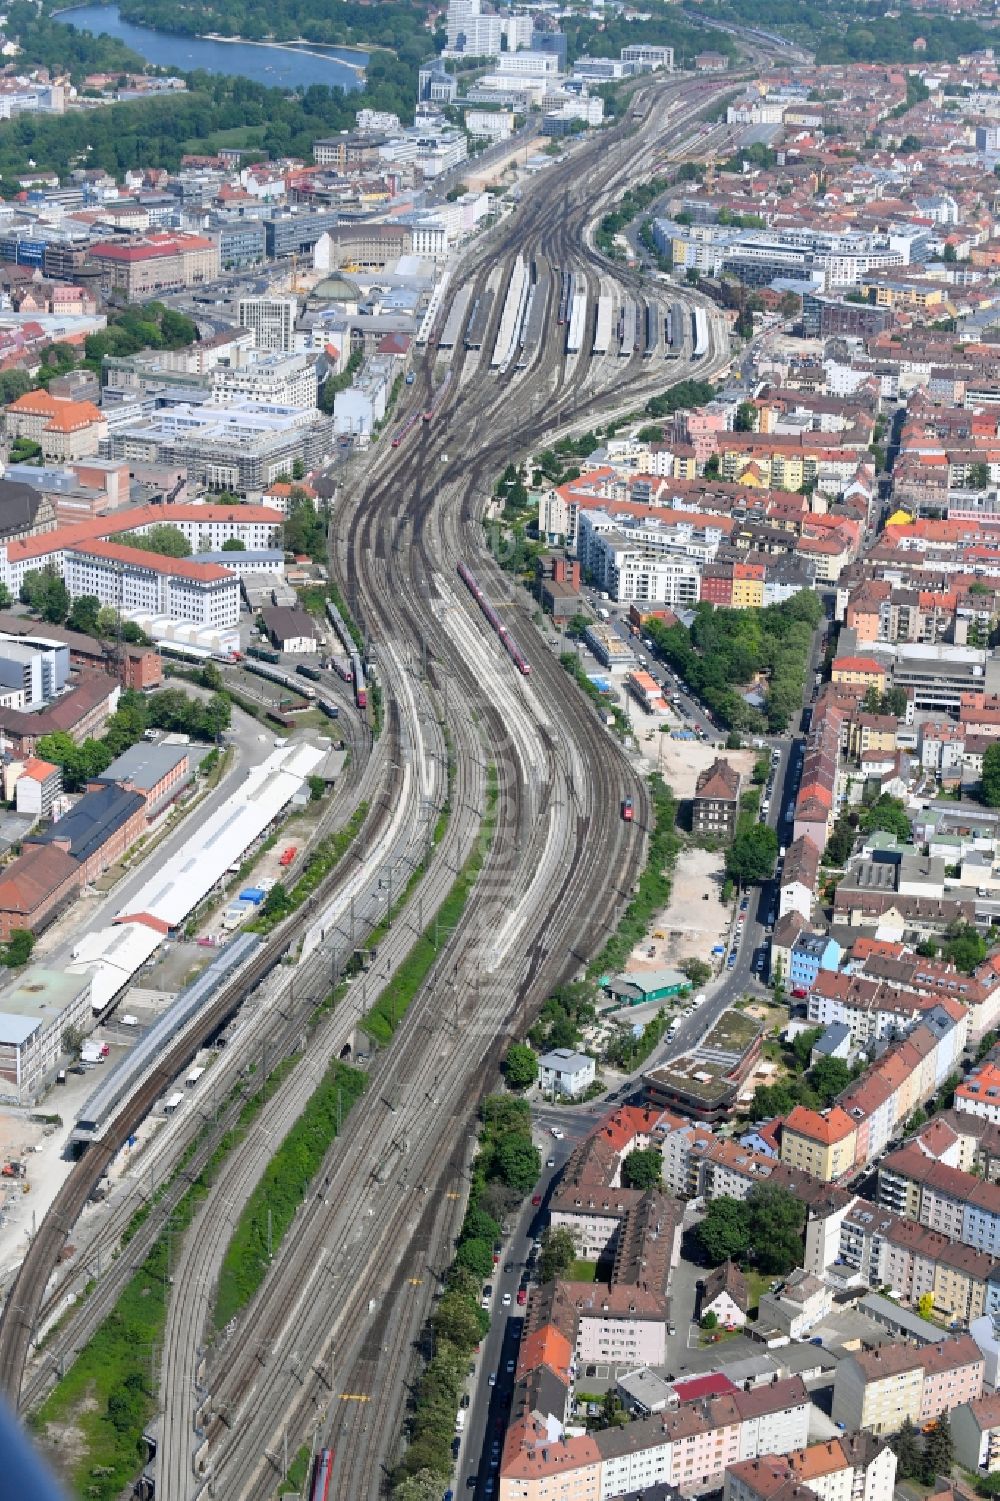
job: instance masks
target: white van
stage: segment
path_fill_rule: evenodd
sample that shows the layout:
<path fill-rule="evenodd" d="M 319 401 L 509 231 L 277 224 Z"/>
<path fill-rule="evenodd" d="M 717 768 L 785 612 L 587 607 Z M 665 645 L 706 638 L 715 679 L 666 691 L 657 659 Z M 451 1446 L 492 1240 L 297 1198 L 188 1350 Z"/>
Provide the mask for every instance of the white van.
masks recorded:
<path fill-rule="evenodd" d="M 455 1429 L 457 1434 L 463 1434 L 466 1420 L 466 1409 L 460 1408 L 456 1414 Z"/>

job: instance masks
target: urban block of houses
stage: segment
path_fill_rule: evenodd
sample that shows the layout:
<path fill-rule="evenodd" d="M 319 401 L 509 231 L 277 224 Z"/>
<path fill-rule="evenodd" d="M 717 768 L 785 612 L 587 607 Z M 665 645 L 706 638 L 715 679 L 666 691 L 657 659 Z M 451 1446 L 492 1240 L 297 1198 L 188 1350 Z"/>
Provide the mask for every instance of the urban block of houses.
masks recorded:
<path fill-rule="evenodd" d="M 843 1422 L 849 1431 L 868 1430 L 878 1437 L 897 1433 L 907 1419 L 920 1428 L 983 1394 L 984 1357 L 974 1339 L 966 1333 L 922 1348 L 895 1343 L 846 1355 L 838 1363 L 834 1379 L 832 1414 L 834 1422 Z"/>

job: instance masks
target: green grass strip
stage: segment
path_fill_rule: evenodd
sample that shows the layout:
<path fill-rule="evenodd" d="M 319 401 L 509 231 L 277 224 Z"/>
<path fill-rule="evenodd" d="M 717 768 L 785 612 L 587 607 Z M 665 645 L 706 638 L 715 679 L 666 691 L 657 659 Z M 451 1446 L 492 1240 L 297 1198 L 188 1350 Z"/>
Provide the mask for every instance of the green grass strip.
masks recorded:
<path fill-rule="evenodd" d="M 222 1329 L 251 1299 L 263 1281 L 270 1264 L 330 1146 L 353 1105 L 366 1086 L 365 1073 L 335 1060 L 269 1163 L 261 1179 L 245 1205 L 225 1253 L 214 1308 L 215 1326 Z"/>
<path fill-rule="evenodd" d="M 432 923 L 428 925 L 413 945 L 403 963 L 367 1014 L 364 1023 L 365 1030 L 377 1044 L 387 1045 L 409 1006 L 424 984 L 442 945 L 461 917 L 481 870 L 492 842 L 496 821 L 497 781 L 495 768 L 490 766 L 487 773 L 486 804 L 480 835 Z"/>
<path fill-rule="evenodd" d="M 279 1483 L 275 1491 L 275 1496 L 279 1499 L 291 1493 L 303 1494 L 308 1475 L 311 1452 L 309 1445 L 303 1445 L 297 1452 L 290 1464 L 287 1473 Z"/>
<path fill-rule="evenodd" d="M 142 1456 L 141 1434 L 156 1408 L 154 1395 L 158 1360 L 166 1318 L 168 1254 L 175 1263 L 181 1234 L 187 1229 L 228 1152 L 245 1136 L 251 1124 L 302 1055 L 281 1061 L 243 1107 L 236 1124 L 221 1139 L 205 1167 L 171 1214 L 169 1236 L 161 1237 L 122 1292 L 112 1312 L 79 1353 L 72 1365 L 30 1420 L 32 1428 L 44 1437 L 51 1424 L 60 1430 L 55 1463 L 69 1452 L 77 1457 L 61 1466 L 77 1495 L 92 1501 L 114 1501 L 137 1474 Z M 149 1202 L 138 1209 L 123 1234 L 122 1243 L 126 1246 L 197 1148 L 197 1140 L 189 1145 L 174 1171 Z M 67 1427 L 74 1430 L 72 1442 L 64 1440 Z"/>

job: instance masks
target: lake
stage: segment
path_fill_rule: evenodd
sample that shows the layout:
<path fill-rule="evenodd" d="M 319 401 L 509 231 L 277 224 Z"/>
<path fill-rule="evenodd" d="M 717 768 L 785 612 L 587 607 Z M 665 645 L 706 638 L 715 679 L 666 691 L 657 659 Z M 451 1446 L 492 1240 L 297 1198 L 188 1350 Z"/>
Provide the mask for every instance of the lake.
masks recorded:
<path fill-rule="evenodd" d="M 165 33 L 123 20 L 117 6 L 87 5 L 62 11 L 56 19 L 87 32 L 116 37 L 152 64 L 172 72 L 187 72 L 200 69 L 210 73 L 245 76 L 265 86 L 291 88 L 322 84 L 352 90 L 362 86 L 356 69 L 345 65 L 344 59 L 363 65 L 367 62 L 367 54 L 349 49 L 324 48 L 311 51 L 241 42 L 224 42 Z"/>

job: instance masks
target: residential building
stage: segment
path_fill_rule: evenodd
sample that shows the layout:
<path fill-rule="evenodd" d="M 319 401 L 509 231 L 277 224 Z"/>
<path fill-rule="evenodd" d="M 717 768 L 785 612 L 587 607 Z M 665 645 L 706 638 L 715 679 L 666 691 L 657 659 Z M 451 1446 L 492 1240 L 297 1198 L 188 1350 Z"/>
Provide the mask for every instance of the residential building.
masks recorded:
<path fill-rule="evenodd" d="M 840 1106 L 835 1105 L 822 1113 L 803 1106 L 796 1106 L 784 1121 L 781 1136 L 781 1161 L 806 1172 L 823 1182 L 835 1182 L 854 1169 L 857 1140 L 857 1125 Z"/>
<path fill-rule="evenodd" d="M 977 1344 L 969 1335 L 960 1335 L 923 1348 L 892 1343 L 844 1356 L 835 1372 L 832 1414 L 835 1422 L 843 1422 L 848 1431 L 867 1429 L 878 1437 L 898 1432 L 907 1418 L 918 1427 L 982 1395 L 984 1362 Z"/>
<path fill-rule="evenodd" d="M 539 1087 L 543 1093 L 577 1098 L 586 1092 L 596 1078 L 596 1064 L 593 1057 L 567 1048 L 557 1048 L 539 1057 Z"/>
<path fill-rule="evenodd" d="M 745 1276 L 731 1260 L 727 1260 L 706 1278 L 698 1310 L 701 1320 L 709 1313 L 714 1314 L 720 1325 L 742 1327 L 746 1322 L 749 1303 L 749 1294 Z"/>
<path fill-rule="evenodd" d="M 994 1393 L 962 1404 L 952 1410 L 949 1419 L 956 1461 L 966 1469 L 978 1474 L 990 1474 L 1000 1471 L 1000 1394 Z"/>
<path fill-rule="evenodd" d="M 894 1493 L 896 1457 L 889 1445 L 866 1433 L 844 1434 L 786 1454 L 770 1454 L 757 1459 L 741 1461 L 727 1469 L 724 1494 L 725 1501 L 815 1501 L 887 1501 Z"/>
<path fill-rule="evenodd" d="M 779 879 L 779 917 L 795 911 L 808 923 L 811 917 L 819 869 L 821 850 L 808 834 L 796 838 L 787 851 Z"/>
<path fill-rule="evenodd" d="M 53 396 L 43 389 L 25 393 L 5 408 L 4 416 L 5 431 L 9 437 L 34 442 L 41 446 L 43 458 L 48 462 L 79 461 L 97 454 L 108 429 L 105 414 L 90 402 L 70 400 Z"/>
<path fill-rule="evenodd" d="M 734 837 L 739 810 L 740 776 L 733 766 L 723 758 L 718 758 L 698 775 L 692 809 L 692 828 L 696 835 L 713 837 L 728 841 Z"/>
<path fill-rule="evenodd" d="M 298 302 L 295 296 L 281 297 L 265 297 L 240 298 L 236 307 L 239 325 L 252 331 L 257 349 L 288 353 L 292 352 L 295 347 L 294 329 L 298 314 Z"/>
<path fill-rule="evenodd" d="M 62 790 L 62 775 L 60 767 L 31 756 L 24 764 L 15 784 L 16 804 L 18 813 L 25 813 L 39 820 L 49 815 L 56 798 Z"/>
<path fill-rule="evenodd" d="M 801 997 L 809 994 L 815 984 L 820 972 L 836 973 L 842 957 L 842 950 L 838 942 L 828 934 L 803 930 L 794 940 L 790 950 L 786 981 L 794 996 Z"/>

